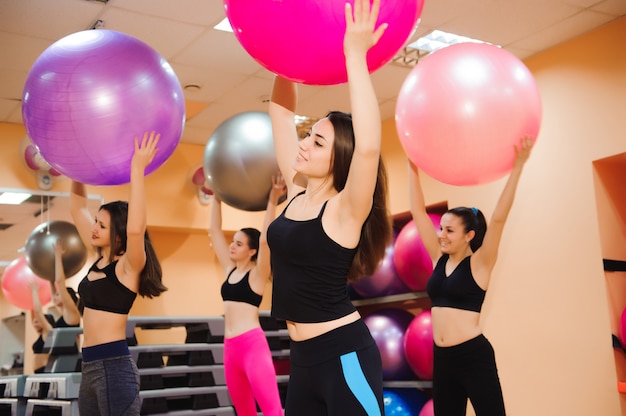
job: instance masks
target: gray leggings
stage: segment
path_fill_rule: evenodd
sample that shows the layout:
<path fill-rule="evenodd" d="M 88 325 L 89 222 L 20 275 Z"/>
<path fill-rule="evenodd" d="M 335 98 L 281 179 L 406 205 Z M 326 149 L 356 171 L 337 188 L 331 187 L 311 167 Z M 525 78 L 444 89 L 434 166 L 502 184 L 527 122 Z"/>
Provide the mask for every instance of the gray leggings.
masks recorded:
<path fill-rule="evenodd" d="M 141 402 L 139 395 L 140 385 L 140 378 L 136 364 L 130 355 L 120 356 L 82 363 L 82 379 L 79 392 L 79 411 L 81 415 L 90 416 L 134 416 L 140 414 Z"/>

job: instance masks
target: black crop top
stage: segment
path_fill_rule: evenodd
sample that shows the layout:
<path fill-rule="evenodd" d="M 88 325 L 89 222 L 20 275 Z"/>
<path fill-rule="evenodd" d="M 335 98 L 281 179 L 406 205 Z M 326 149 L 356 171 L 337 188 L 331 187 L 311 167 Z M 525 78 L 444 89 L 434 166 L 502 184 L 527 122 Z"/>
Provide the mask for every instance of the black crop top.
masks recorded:
<path fill-rule="evenodd" d="M 101 269 L 96 266 L 100 258 L 92 265 L 87 274 L 80 283 L 78 289 L 80 297 L 85 307 L 87 308 L 119 314 L 128 314 L 136 298 L 137 294 L 122 284 L 118 279 L 115 273 L 115 268 L 117 260 L 109 264 Z M 105 273 L 104 277 L 89 281 L 88 276 L 90 271 L 95 271 Z"/>
<path fill-rule="evenodd" d="M 228 301 L 243 302 L 258 307 L 260 306 L 262 300 L 262 296 L 253 291 L 249 283 L 249 270 L 239 282 L 231 284 L 228 280 L 230 276 L 237 269 L 233 269 L 228 275 L 221 288 L 221 296 L 224 301 Z"/>
<path fill-rule="evenodd" d="M 315 219 L 298 221 L 286 218 L 285 213 L 289 205 L 284 209 L 280 216 L 271 223 L 267 233 L 268 241 L 271 251 L 271 264 L 273 273 L 272 314 L 275 318 L 288 320 L 300 323 L 310 323 L 330 321 L 348 315 L 356 310 L 347 293 L 347 276 L 357 249 L 351 249 L 342 247 L 328 236 L 323 229 L 321 219 L 326 206 L 326 201 Z"/>
<path fill-rule="evenodd" d="M 486 293 L 475 281 L 471 271 L 470 262 L 471 255 L 464 258 L 450 275 L 446 277 L 445 268 L 449 256 L 446 254 L 439 259 L 429 280 L 427 286 L 427 291 L 430 298 L 432 306 L 447 307 L 478 312 L 480 312 Z"/>

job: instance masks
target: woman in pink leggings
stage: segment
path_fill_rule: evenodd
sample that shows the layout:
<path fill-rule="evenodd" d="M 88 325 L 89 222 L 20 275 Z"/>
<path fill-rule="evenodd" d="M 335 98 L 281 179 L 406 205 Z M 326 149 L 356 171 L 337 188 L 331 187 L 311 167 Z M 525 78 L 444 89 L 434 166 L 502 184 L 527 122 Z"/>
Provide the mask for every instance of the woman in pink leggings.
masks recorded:
<path fill-rule="evenodd" d="M 216 195 L 212 204 L 210 223 L 210 235 L 213 247 L 220 264 L 227 276 L 221 288 L 221 293 L 224 303 L 225 328 L 224 351 L 224 364 L 226 381 L 230 396 L 238 416 L 257 416 L 257 404 L 264 416 L 283 416 L 283 410 L 278 390 L 275 371 L 268 343 L 259 321 L 259 308 L 264 290 L 270 276 L 270 267 L 269 252 L 266 239 L 266 231 L 269 224 L 274 218 L 276 205 L 286 190 L 284 179 L 279 175 L 273 179 L 273 185 L 269 196 L 264 224 L 261 232 L 253 228 L 243 228 L 235 233 L 229 245 L 222 230 L 221 201 Z"/>

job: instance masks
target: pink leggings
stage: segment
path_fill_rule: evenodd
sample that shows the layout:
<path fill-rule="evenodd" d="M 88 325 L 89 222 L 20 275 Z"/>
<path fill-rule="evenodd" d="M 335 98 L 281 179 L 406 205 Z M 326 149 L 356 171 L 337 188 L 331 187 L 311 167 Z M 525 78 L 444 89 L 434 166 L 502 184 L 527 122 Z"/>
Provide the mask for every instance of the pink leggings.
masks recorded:
<path fill-rule="evenodd" d="M 257 416 L 256 400 L 264 416 L 283 416 L 283 411 L 278 389 L 275 370 L 267 340 L 262 328 L 255 328 L 240 335 L 224 339 L 224 365 L 226 382 L 231 399 L 238 416 Z"/>

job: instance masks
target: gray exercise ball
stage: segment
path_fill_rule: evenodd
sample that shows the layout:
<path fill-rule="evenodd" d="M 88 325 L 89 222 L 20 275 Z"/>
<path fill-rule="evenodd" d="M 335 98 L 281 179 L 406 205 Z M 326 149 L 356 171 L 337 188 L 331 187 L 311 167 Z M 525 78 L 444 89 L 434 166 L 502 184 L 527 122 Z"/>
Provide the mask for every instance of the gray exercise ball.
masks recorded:
<path fill-rule="evenodd" d="M 25 255 L 26 261 L 29 267 L 34 273 L 40 277 L 50 281 L 55 281 L 55 259 L 54 248 L 57 240 L 60 239 L 64 250 L 62 257 L 62 261 L 66 277 L 70 277 L 79 272 L 84 265 L 87 259 L 87 249 L 80 238 L 79 234 L 74 224 L 64 221 L 51 221 L 41 224 L 34 229 L 26 240 L 25 249 Z"/>
<path fill-rule="evenodd" d="M 225 203 L 237 209 L 248 211 L 260 211 L 266 209 L 268 197 L 272 186 L 271 178 L 279 171 L 274 150 L 272 131 L 269 115 L 265 112 L 256 112 L 252 111 L 241 113 L 231 117 L 220 124 L 209 138 L 205 148 L 203 163 L 204 171 L 211 190 Z"/>

